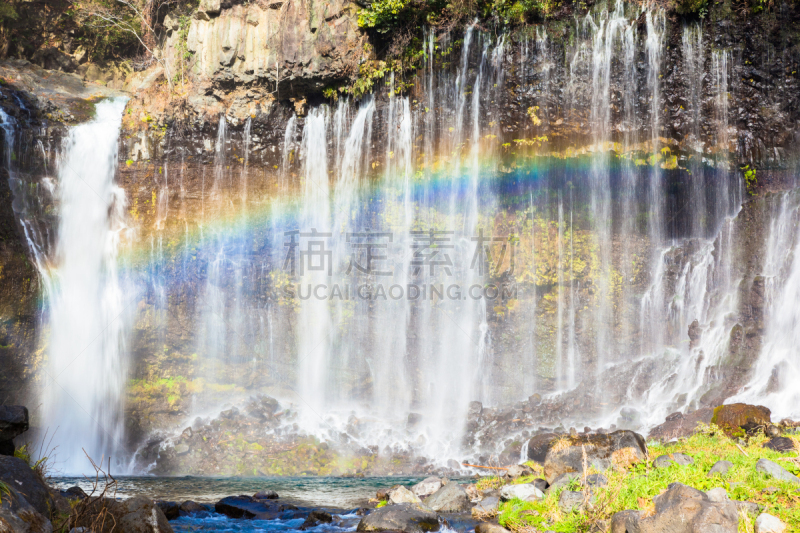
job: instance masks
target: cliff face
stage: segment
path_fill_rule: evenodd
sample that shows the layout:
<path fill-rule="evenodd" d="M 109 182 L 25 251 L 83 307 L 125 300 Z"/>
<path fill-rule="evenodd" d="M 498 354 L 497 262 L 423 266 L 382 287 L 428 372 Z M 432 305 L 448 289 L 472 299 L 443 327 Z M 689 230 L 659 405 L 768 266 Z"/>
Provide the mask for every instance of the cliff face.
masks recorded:
<path fill-rule="evenodd" d="M 387 75 L 374 96 L 374 117 L 360 156 L 362 185 L 378 187 L 394 166 L 399 100 L 407 94 L 413 134 L 413 165 L 418 177 L 467 159 L 471 132 L 460 150 L 451 143 L 459 119 L 457 80 L 465 64 L 467 110 L 476 91 L 472 81 L 482 71 L 479 149 L 488 175 L 498 176 L 504 187 L 543 175 L 542 200 L 537 200 L 533 244 L 524 235 L 521 248 L 535 246 L 537 269 L 514 273 L 521 289 L 519 300 L 486 306 L 494 356 L 484 369 L 493 381 L 488 403 L 508 404 L 531 386 L 521 370 L 536 345 L 536 391 L 548 392 L 565 386 L 557 360 L 573 349 L 586 375 L 602 375 L 603 350 L 626 355 L 656 346 L 640 339 L 662 337 L 676 350 L 719 362 L 700 373 L 703 393 L 689 402 L 693 408 L 719 403 L 746 383 L 760 352 L 763 329 L 763 257 L 770 224 L 782 192 L 794 187 L 798 110 L 797 39 L 791 23 L 797 15 L 790 7 L 762 17 L 738 17 L 722 5 L 701 22 L 672 17 L 649 21 L 643 13 L 630 27 L 631 57 L 625 60 L 623 34 L 609 48 L 608 134 L 597 134 L 597 41 L 588 21 L 557 20 L 490 38 L 475 31 L 468 51 L 461 36 L 438 36 L 431 55 L 403 74 Z M 156 242 L 154 251 L 138 256 L 140 264 L 159 263 L 157 278 L 175 284 L 169 298 L 158 300 L 158 282 L 151 277 L 134 339 L 137 378 L 144 380 L 132 395 L 129 411 L 134 436 L 187 415 L 189 402 L 217 402 L 227 394 L 279 389 L 296 382 L 295 338 L 304 332 L 276 277 L 283 261 L 282 236 L 268 230 L 274 216 L 268 203 L 303 194 L 302 130 L 308 125 L 308 107 L 296 101 L 303 95 L 317 107 L 319 89 L 345 72 L 312 62 L 307 70 L 291 70 L 285 55 L 278 70 L 307 80 L 273 89 L 277 73 L 264 68 L 280 56 L 268 30 L 283 13 L 251 5 L 201 11 L 191 23 L 187 47 L 195 51 L 195 84 L 209 88 L 177 111 L 151 91 L 135 98 L 122 151 L 130 163 L 119 171 L 143 242 Z M 643 319 L 642 300 L 654 283 L 676 297 L 705 256 L 726 267 L 703 282 L 709 309 L 722 304 L 730 280 L 737 280 L 738 292 L 713 354 L 699 344 L 720 323 L 710 314 L 697 321 Z M 609 244 L 599 244 L 590 191 L 581 176 L 589 175 L 588 156 L 605 148 L 640 165 L 630 204 L 623 204 L 624 173 L 612 169 L 611 216 L 624 221 L 626 208 L 641 213 L 628 234 L 614 221 Z M 632 390 L 644 393 L 669 370 L 655 365 L 634 367 L 607 389 L 577 392 L 528 415 L 532 425 L 605 412 L 605 405 L 624 403 Z M 363 350 L 336 379 L 342 397 L 368 398 L 378 393 L 369 352 L 380 349 L 373 332 L 354 330 Z M 676 242 L 659 273 L 649 259 L 658 253 L 648 229 L 648 167 L 661 174 L 665 198 L 663 236 Z M 327 150 L 343 150 L 352 121 L 370 102 L 329 102 Z M 198 299 L 211 285 L 227 295 L 218 311 L 224 348 L 208 346 L 208 300 Z M 496 231 L 531 231 L 525 200 L 516 199 L 496 206 L 510 222 L 494 222 Z M 614 266 L 609 324 L 598 323 L 597 310 L 605 296 L 600 284 L 603 252 Z M 408 338 L 408 366 L 422 369 L 427 364 L 422 339 Z M 425 377 L 412 375 L 410 385 L 418 409 L 425 409 Z M 193 237 L 214 220 L 225 220 L 200 243 Z M 596 338 L 605 327 L 614 333 L 610 347 L 600 348 Z M 686 396 L 675 395 L 663 403 L 677 410 L 685 406 Z M 359 40 L 337 37 L 337 51 Z M 335 114 L 344 118 L 344 132 L 336 133 Z M 428 53 L 428 35 L 413 45 Z M 745 173 L 755 169 L 756 181 L 745 184 Z M 296 29 L 309 39 L 307 19 Z M 179 252 L 188 237 L 192 253 Z M 728 228 L 724 219 L 738 211 L 742 208 Z M 655 49 L 645 42 L 657 31 Z M 334 157 L 331 173 L 344 163 Z M 168 46 L 178 49 L 174 32 Z M 411 325 L 425 319 L 412 314 Z M 653 52 L 658 71 L 653 80 Z"/>

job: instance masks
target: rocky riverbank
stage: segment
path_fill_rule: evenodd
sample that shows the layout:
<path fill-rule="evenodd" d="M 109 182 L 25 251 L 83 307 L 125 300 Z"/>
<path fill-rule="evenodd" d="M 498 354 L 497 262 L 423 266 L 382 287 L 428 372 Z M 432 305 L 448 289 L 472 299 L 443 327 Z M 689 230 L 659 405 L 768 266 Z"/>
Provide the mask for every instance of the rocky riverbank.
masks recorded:
<path fill-rule="evenodd" d="M 556 531 L 710 533 L 748 531 L 767 533 L 792 532 L 800 525 L 800 425 L 787 420 L 774 426 L 765 407 L 736 404 L 715 408 L 709 425 L 701 423 L 690 432 L 662 443 L 628 430 L 538 435 L 528 443 L 528 462 L 478 470 L 495 474 L 468 479 L 431 476 L 415 484 L 387 486 L 357 508 L 311 505 L 281 497 L 264 480 L 264 489 L 253 494 L 230 496 L 211 502 L 153 500 L 142 494 L 118 501 L 114 489 L 116 481 L 98 465 L 98 477 L 89 493 L 76 486 L 62 491 L 49 487 L 42 475 L 42 464 L 26 462 L 25 448 L 16 450 L 17 457 L 0 454 L 0 526 L 13 533 L 66 532 L 82 526 L 90 531 L 133 533 L 150 530 L 165 533 L 228 520 L 226 527 L 240 529 L 266 521 L 300 531 L 314 530 L 431 532 L 450 527 L 484 533 Z M 0 435 L 7 443 L 27 428 L 27 411 L 21 407 L 0 411 Z"/>

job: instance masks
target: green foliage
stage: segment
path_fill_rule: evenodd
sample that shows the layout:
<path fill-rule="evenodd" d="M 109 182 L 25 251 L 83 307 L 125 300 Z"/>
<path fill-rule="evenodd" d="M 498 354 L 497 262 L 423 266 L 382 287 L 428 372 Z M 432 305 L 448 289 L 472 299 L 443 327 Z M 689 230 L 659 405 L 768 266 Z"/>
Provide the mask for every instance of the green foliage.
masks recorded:
<path fill-rule="evenodd" d="M 3 494 L 8 495 L 10 495 L 10 490 L 7 484 L 1 481 L 0 482 L 0 503 L 2 502 L 2 498 Z"/>
<path fill-rule="evenodd" d="M 506 24 L 523 24 L 533 19 L 543 18 L 553 13 L 559 6 L 558 0 L 494 0 L 493 9 L 499 18 Z"/>
<path fill-rule="evenodd" d="M 403 65 L 398 61 L 368 61 L 359 66 L 359 74 L 352 84 L 345 86 L 341 86 L 337 89 L 331 88 L 327 88 L 323 90 L 323 95 L 327 98 L 334 100 L 337 98 L 336 91 L 347 94 L 359 98 L 372 91 L 377 81 L 383 79 L 388 74 L 393 72 L 400 73 L 403 71 Z M 396 79 L 394 93 L 399 94 L 409 89 L 413 84 L 404 82 Z"/>
<path fill-rule="evenodd" d="M 363 28 L 372 28 L 381 33 L 385 33 L 395 27 L 399 20 L 404 15 L 404 11 L 410 0 L 377 0 L 370 5 L 369 8 L 363 9 L 359 12 L 358 19 L 359 26 Z"/>
<path fill-rule="evenodd" d="M 14 7 L 11 3 L 0 3 L 0 24 L 1 24 L 7 21 L 13 21 L 18 19 L 18 14 Z"/>
<path fill-rule="evenodd" d="M 697 15 L 701 18 L 704 18 L 707 13 L 708 5 L 708 0 L 675 0 L 675 10 L 682 15 Z"/>
<path fill-rule="evenodd" d="M 750 195 L 754 194 L 754 190 L 757 184 L 756 168 L 750 168 L 748 164 L 741 168 L 743 174 L 747 190 Z"/>
<path fill-rule="evenodd" d="M 325 87 L 327 88 L 323 89 L 322 93 L 325 98 L 334 102 L 338 100 L 338 95 L 339 93 L 337 89 L 333 87 Z"/>
<path fill-rule="evenodd" d="M 21 459 L 29 465 L 31 464 L 31 457 L 26 445 L 24 445 L 19 447 L 15 448 L 14 453 L 14 457 Z"/>
<path fill-rule="evenodd" d="M 27 463 L 32 469 L 44 477 L 47 469 L 48 461 L 48 457 L 42 457 L 35 461 L 33 461 L 28 444 L 25 444 L 14 449 L 14 457 L 21 459 Z"/>

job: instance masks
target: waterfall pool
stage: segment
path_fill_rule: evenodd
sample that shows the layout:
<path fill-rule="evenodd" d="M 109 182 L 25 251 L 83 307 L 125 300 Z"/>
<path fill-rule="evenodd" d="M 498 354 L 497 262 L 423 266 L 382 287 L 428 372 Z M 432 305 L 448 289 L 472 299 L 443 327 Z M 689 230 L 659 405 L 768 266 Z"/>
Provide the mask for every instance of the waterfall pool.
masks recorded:
<path fill-rule="evenodd" d="M 423 479 L 418 477 L 196 477 L 116 476 L 116 498 L 123 499 L 141 494 L 157 500 L 180 502 L 190 500 L 213 507 L 214 503 L 225 497 L 243 494 L 251 495 L 261 490 L 274 490 L 280 495 L 279 502 L 295 504 L 302 512 L 321 508 L 331 513 L 334 519 L 331 524 L 323 524 L 304 530 L 319 533 L 333 533 L 354 531 L 362 517 L 355 511 L 365 506 L 378 489 L 400 484 L 409 487 Z M 273 532 L 300 531 L 305 517 L 286 519 L 262 520 L 235 519 L 210 511 L 181 517 L 170 522 L 176 533 L 201 530 L 234 532 L 245 531 Z M 91 492 L 94 479 L 90 477 L 55 477 L 50 479 L 50 485 L 60 490 L 79 485 L 87 494 Z M 450 526 L 441 531 L 468 532 L 474 530 L 475 521 L 467 514 L 444 515 Z"/>

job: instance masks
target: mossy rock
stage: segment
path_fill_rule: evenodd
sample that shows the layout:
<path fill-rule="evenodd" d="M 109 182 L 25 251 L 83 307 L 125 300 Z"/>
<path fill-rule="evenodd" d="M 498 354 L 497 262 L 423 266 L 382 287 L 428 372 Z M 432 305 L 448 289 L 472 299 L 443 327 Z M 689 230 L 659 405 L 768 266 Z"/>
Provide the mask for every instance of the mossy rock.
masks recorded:
<path fill-rule="evenodd" d="M 722 405 L 715 408 L 711 423 L 718 426 L 730 437 L 739 437 L 754 433 L 760 428 L 763 429 L 767 427 L 771 424 L 771 413 L 769 409 L 763 406 L 758 406 L 738 403 L 736 404 Z"/>

